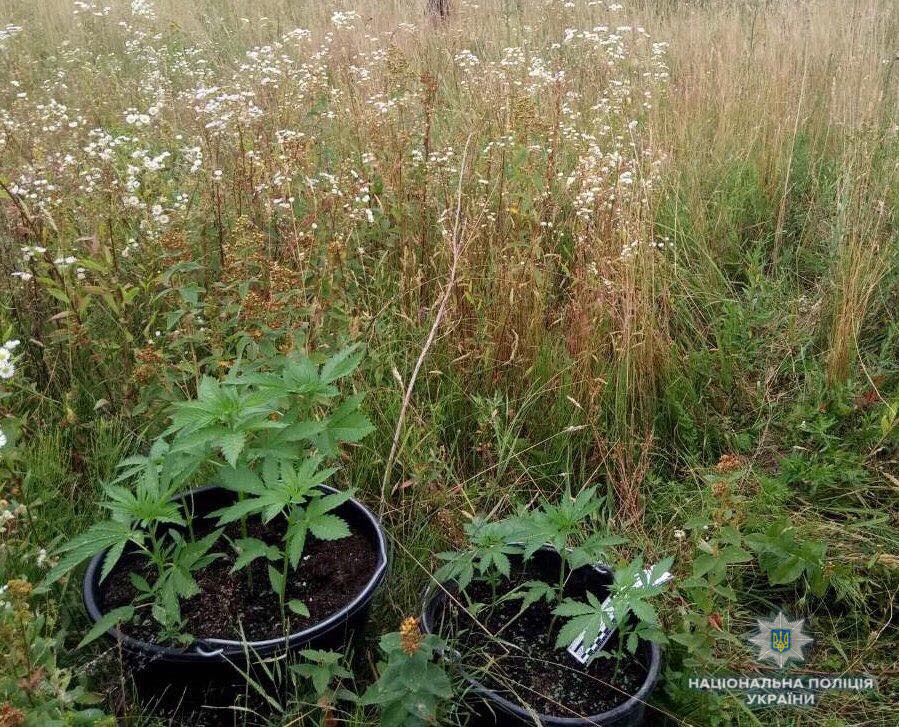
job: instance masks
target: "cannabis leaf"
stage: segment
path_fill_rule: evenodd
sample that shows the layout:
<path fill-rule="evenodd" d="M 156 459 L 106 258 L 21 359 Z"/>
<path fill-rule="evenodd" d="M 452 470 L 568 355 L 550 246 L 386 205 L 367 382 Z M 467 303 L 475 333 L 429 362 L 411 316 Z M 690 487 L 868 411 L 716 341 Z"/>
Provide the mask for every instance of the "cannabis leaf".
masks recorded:
<path fill-rule="evenodd" d="M 494 571 L 508 578 L 511 571 L 511 563 L 508 556 L 520 554 L 523 549 L 515 541 L 519 534 L 516 523 L 509 520 L 489 523 L 477 517 L 464 527 L 470 544 L 467 549 L 457 552 L 445 552 L 437 554 L 438 559 L 448 561 L 436 571 L 435 576 L 439 582 L 455 580 L 461 590 L 465 590 L 474 578 L 475 570 L 482 576 Z"/>
<path fill-rule="evenodd" d="M 579 538 L 585 522 L 597 512 L 604 502 L 604 498 L 596 495 L 596 486 L 582 490 L 576 497 L 567 490 L 558 504 L 545 503 L 539 508 L 519 519 L 519 525 L 525 541 L 524 556 L 526 560 L 544 545 L 549 544 L 562 554 Z M 584 552 L 578 558 L 583 561 Z M 594 549 L 599 545 L 599 541 L 595 542 Z"/>
<path fill-rule="evenodd" d="M 129 621 L 134 618 L 135 611 L 134 607 L 130 605 L 126 605 L 112 610 L 102 616 L 87 633 L 76 648 L 81 648 L 92 642 L 112 628 L 116 626 L 120 623 Z"/>
<path fill-rule="evenodd" d="M 320 699 L 328 694 L 332 684 L 340 680 L 348 680 L 353 678 L 353 673 L 342 664 L 344 657 L 339 652 L 307 649 L 299 652 L 299 656 L 306 661 L 291 666 L 290 668 L 293 673 L 303 678 L 311 680 L 317 698 Z M 346 690 L 342 690 L 340 696 L 344 698 L 349 694 Z"/>
<path fill-rule="evenodd" d="M 604 606 L 594 594 L 588 591 L 586 594 L 587 602 L 585 603 L 568 597 L 553 610 L 554 615 L 568 619 L 559 631 L 556 641 L 556 648 L 565 648 L 583 634 L 583 644 L 592 644 L 597 638 L 601 631 L 612 628 L 615 622 L 615 613 L 609 608 Z"/>
<path fill-rule="evenodd" d="M 59 562 L 49 571 L 41 586 L 43 590 L 81 563 L 108 548 L 111 550 L 105 558 L 101 574 L 101 581 L 107 576 L 120 558 L 126 545 L 130 542 L 141 544 L 145 535 L 141 530 L 131 528 L 129 524 L 116 521 L 105 521 L 94 525 L 87 531 L 69 541 L 58 549 L 57 553 L 61 555 Z"/>

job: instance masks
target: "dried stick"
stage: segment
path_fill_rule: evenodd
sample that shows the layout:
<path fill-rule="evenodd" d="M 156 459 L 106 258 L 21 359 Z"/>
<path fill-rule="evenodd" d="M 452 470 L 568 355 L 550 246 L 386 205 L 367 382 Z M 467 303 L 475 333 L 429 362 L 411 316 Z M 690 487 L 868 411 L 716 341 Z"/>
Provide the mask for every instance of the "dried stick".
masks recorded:
<path fill-rule="evenodd" d="M 398 418 L 388 459 L 385 467 L 381 490 L 381 513 L 382 515 L 387 498 L 387 486 L 396 457 L 402 430 L 416 380 L 425 359 L 432 345 L 446 312 L 447 306 L 455 285 L 458 265 L 462 247 L 461 236 L 461 209 L 462 187 L 471 135 L 468 136 L 461 161 L 457 191 L 454 227 L 451 242 L 451 263 L 445 288 L 429 333 L 419 355 L 406 389 Z"/>

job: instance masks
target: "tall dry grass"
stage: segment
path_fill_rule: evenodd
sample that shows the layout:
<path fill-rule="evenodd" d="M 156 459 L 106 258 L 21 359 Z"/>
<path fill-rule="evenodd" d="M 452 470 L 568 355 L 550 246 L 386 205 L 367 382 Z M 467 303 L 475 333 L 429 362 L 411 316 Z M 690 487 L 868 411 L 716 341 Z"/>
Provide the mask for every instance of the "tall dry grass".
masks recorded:
<path fill-rule="evenodd" d="M 4 56 L 4 78 L 19 80 L 36 101 L 51 94 L 86 117 L 86 125 L 121 130 L 124 108 L 148 104 L 148 83 L 158 83 L 168 99 L 161 122 L 146 132 L 145 145 L 165 149 L 178 133 L 197 142 L 207 160 L 195 179 L 174 176 L 167 184 L 191 194 L 190 211 L 176 221 L 202 259 L 214 268 L 231 234 L 249 224 L 265 241 L 266 253 L 305 280 L 299 295 L 317 320 L 340 299 L 356 332 L 374 315 L 387 316 L 390 327 L 427 331 L 444 288 L 452 254 L 447 246 L 459 153 L 471 135 L 473 151 L 462 194 L 466 234 L 456 282 L 436 346 L 461 378 L 523 396 L 543 355 L 550 350 L 572 375 L 571 393 L 593 425 L 596 456 L 619 484 L 618 498 L 631 521 L 640 515 L 642 477 L 675 383 L 704 386 L 689 355 L 718 346 L 720 312 L 758 273 L 788 289 L 783 305 L 807 308 L 832 383 L 853 375 L 863 324 L 883 301 L 877 290 L 891 272 L 895 245 L 898 8 L 886 0 L 636 2 L 614 12 L 599 4 L 543 2 L 459 3 L 444 24 L 425 22 L 425 3 L 396 0 L 358 9 L 360 19 L 337 28 L 330 3 L 234 0 L 156 1 L 153 32 L 140 41 L 159 48 L 160 72 L 151 78 L 139 57 L 126 54 L 128 38 L 116 21 L 130 16 L 128 3 L 112 2 L 108 19 L 98 2 L 74 21 L 69 0 L 22 3 L 0 0 L 0 16 L 23 26 L 29 40 Z M 121 248 L 131 223 L 109 198 L 63 189 L 60 211 L 44 229 L 46 247 L 83 247 L 89 238 Z M 205 61 L 204 85 L 255 92 L 260 119 L 234 118 L 216 135 L 179 95 L 201 83 L 177 65 L 193 63 L 182 49 L 191 48 Z M 6 95 L 14 117 L 35 114 L 34 125 L 8 131 L 2 170 L 5 180 L 73 145 L 73 133 L 37 134 L 40 112 Z M 636 38 L 623 59 L 606 64 L 593 45 L 563 46 L 566 30 L 602 27 L 603 43 L 619 24 Z M 365 152 L 375 153 L 376 201 L 343 208 L 363 185 L 352 176 Z M 296 26 L 312 31 L 306 46 L 287 43 L 242 71 L 246 50 L 270 48 Z M 29 242 L 14 208 L 8 208 L 9 251 Z M 334 174 L 343 197 L 301 183 L 323 171 Z M 273 86 L 258 81 L 281 53 L 293 59 Z M 652 43 L 666 42 L 667 81 L 652 64 Z M 302 197 L 303 210 L 285 214 L 269 197 Z M 379 233 L 366 226 L 360 213 L 372 204 L 385 222 Z M 417 347 L 403 334 L 399 368 L 410 368 Z M 527 65 L 535 55 L 546 59 L 545 78 L 534 84 Z M 735 381 L 733 399 L 756 397 L 755 381 Z M 521 48 L 527 59 L 520 67 L 501 65 L 508 48 Z M 286 170 L 297 177 L 281 188 L 256 189 Z M 303 131 L 303 141 L 275 141 L 282 128 Z M 388 114 L 377 111 L 371 99 L 398 100 Z M 482 61 L 469 69 L 458 58 L 468 50 Z M 613 92 L 623 80 L 631 91 L 617 98 Z M 213 168 L 223 171 L 221 183 L 209 182 Z M 592 151 L 582 135 L 598 135 Z M 62 65 L 66 82 L 51 81 Z M 604 97 L 612 109 L 593 108 Z M 621 182 L 625 170 L 637 184 Z"/>

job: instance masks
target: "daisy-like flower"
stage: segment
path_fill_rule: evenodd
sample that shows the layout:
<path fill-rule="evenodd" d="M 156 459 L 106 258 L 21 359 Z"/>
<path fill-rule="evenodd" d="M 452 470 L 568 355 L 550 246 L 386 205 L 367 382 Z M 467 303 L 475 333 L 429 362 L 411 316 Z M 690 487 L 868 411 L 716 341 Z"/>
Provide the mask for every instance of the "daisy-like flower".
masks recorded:
<path fill-rule="evenodd" d="M 20 341 L 16 339 L 12 339 L 5 342 L 0 349 L 0 379 L 10 379 L 15 373 L 15 365 L 12 356 L 12 351 L 19 345 Z"/>

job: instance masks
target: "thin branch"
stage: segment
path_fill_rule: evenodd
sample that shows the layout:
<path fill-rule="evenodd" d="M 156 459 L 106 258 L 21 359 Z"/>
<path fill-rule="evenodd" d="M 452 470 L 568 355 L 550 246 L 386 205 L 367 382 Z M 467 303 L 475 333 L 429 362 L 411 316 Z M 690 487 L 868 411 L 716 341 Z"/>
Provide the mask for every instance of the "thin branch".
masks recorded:
<path fill-rule="evenodd" d="M 391 449 L 384 471 L 381 490 L 381 505 L 382 515 L 387 497 L 387 486 L 396 457 L 406 415 L 417 378 L 424 361 L 431 347 L 445 315 L 448 303 L 455 286 L 457 270 L 462 248 L 461 235 L 461 212 L 462 190 L 465 168 L 472 135 L 470 134 L 466 142 L 460 166 L 456 203 L 454 227 L 451 242 L 451 263 L 445 288 L 429 333 L 419 355 L 405 391 L 393 438 Z"/>

